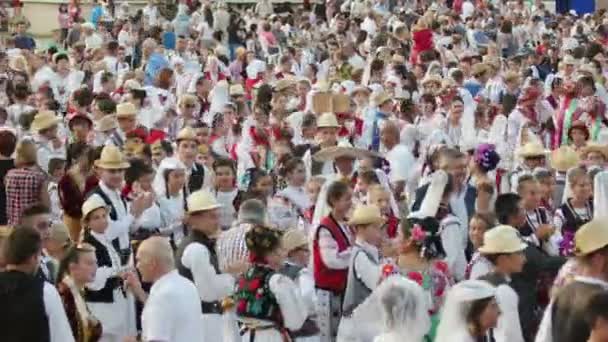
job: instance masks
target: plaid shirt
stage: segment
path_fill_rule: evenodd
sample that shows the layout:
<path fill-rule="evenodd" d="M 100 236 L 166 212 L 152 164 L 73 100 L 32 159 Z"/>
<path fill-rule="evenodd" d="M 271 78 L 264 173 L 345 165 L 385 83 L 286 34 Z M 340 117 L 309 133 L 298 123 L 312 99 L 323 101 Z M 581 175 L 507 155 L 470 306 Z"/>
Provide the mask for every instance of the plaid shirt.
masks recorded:
<path fill-rule="evenodd" d="M 224 270 L 228 266 L 235 262 L 247 259 L 249 254 L 246 246 L 245 237 L 247 232 L 253 225 L 249 223 L 237 223 L 220 235 L 216 243 L 216 247 L 218 258 L 218 262 L 220 270 Z"/>
<path fill-rule="evenodd" d="M 40 198 L 41 189 L 46 179 L 46 175 L 41 171 L 29 168 L 17 168 L 9 171 L 5 177 L 6 197 L 6 205 L 8 225 L 13 226 L 17 224 L 20 220 L 23 210 L 39 202 Z"/>

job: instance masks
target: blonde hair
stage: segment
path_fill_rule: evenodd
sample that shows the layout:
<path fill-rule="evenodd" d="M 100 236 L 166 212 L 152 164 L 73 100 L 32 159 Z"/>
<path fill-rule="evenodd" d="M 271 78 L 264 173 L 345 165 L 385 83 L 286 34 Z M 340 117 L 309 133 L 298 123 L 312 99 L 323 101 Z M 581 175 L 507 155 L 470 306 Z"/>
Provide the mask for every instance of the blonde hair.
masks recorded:
<path fill-rule="evenodd" d="M 23 140 L 17 144 L 15 152 L 16 154 L 15 161 L 16 167 L 31 166 L 37 164 L 37 150 L 36 145 L 33 141 L 29 140 Z"/>
<path fill-rule="evenodd" d="M 375 194 L 383 193 L 389 195 L 390 195 L 389 191 L 383 186 L 379 184 L 377 184 L 370 186 L 368 189 L 368 196 L 371 202 L 372 195 L 373 196 L 375 196 Z"/>

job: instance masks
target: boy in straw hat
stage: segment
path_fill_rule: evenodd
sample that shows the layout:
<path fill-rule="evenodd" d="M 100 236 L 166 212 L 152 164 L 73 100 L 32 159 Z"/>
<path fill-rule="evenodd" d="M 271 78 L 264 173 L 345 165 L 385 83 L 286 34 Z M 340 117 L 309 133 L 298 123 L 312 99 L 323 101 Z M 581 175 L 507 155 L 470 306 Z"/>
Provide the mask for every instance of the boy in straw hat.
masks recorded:
<path fill-rule="evenodd" d="M 186 127 L 179 132 L 176 139 L 176 156 L 181 162 L 185 164 L 188 179 L 187 188 L 187 193 L 192 193 L 201 189 L 210 189 L 213 183 L 211 172 L 203 165 L 197 162 L 196 159 L 198 152 L 198 144 L 197 137 L 194 130 L 190 127 Z"/>
<path fill-rule="evenodd" d="M 518 179 L 520 175 L 527 173 L 531 174 L 535 168 L 544 167 L 546 162 L 546 158 L 548 151 L 538 142 L 533 142 L 527 143 L 515 151 L 517 156 L 521 159 L 521 163 L 513 170 L 509 178 L 512 192 L 517 192 Z"/>
<path fill-rule="evenodd" d="M 503 224 L 488 231 L 484 235 L 483 244 L 479 249 L 480 253 L 493 264 L 494 270 L 490 273 L 478 279 L 487 281 L 497 287 L 497 299 L 501 312 L 497 327 L 494 329 L 493 334 L 496 342 L 524 341 L 518 311 L 518 296 L 511 286 L 510 281 L 511 275 L 522 271 L 525 260 L 523 252 L 528 246 L 519 238 L 517 229 Z"/>
<path fill-rule="evenodd" d="M 126 141 L 127 137 L 126 138 L 127 133 L 137 128 L 137 108 L 133 104 L 129 103 L 122 103 L 116 106 L 116 117 L 118 125 L 118 129 L 111 135 L 106 144 L 112 144 L 117 147 L 122 148 Z"/>
<path fill-rule="evenodd" d="M 48 165 L 51 158 L 55 158 L 66 159 L 64 146 L 57 136 L 58 124 L 62 121 L 53 111 L 40 111 L 35 116 L 30 128 L 34 135 L 34 140 L 37 146 L 37 158 L 38 164 L 44 172 L 48 172 Z"/>
<path fill-rule="evenodd" d="M 211 341 L 222 341 L 235 336 L 224 336 L 222 300 L 233 294 L 235 282 L 235 276 L 246 270 L 247 264 L 242 261 L 238 261 L 226 266 L 225 270 L 220 270 L 215 245 L 215 240 L 220 230 L 219 223 L 219 211 L 220 205 L 209 191 L 200 190 L 190 194 L 187 199 L 187 212 L 186 225 L 188 234 L 181 242 L 176 254 L 177 269 L 181 275 L 193 281 L 199 292 L 203 316 L 203 325 L 205 333 L 205 338 Z"/>
<path fill-rule="evenodd" d="M 303 159 L 307 172 L 307 180 L 312 176 L 325 175 L 333 173 L 333 166 L 331 161 L 322 161 L 316 160 L 311 156 L 323 149 L 337 145 L 337 133 L 340 126 L 335 115 L 331 113 L 325 113 L 318 116 L 316 124 L 317 128 L 317 136 L 318 144 L 309 148 L 303 155 Z"/>
<path fill-rule="evenodd" d="M 110 209 L 109 215 L 110 219 L 110 228 L 116 235 L 116 239 L 112 242 L 121 255 L 121 261 L 123 265 L 127 264 L 131 255 L 131 250 L 129 234 L 132 228 L 137 228 L 133 224 L 142 214 L 147 208 L 151 207 L 155 199 L 153 194 L 149 193 L 143 194 L 135 198 L 128 203 L 122 196 L 121 192 L 124 180 L 124 172 L 130 165 L 116 146 L 112 145 L 108 145 L 103 148 L 100 158 L 95 161 L 95 165 L 99 171 L 100 180 L 98 186 L 91 190 L 89 197 L 96 197 L 104 202 Z"/>
<path fill-rule="evenodd" d="M 384 236 L 383 226 L 385 221 L 378 207 L 371 205 L 363 205 L 356 208 L 348 224 L 355 233 L 355 243 L 351 251 L 345 292 L 342 307 L 342 318 L 338 331 L 338 340 L 348 340 L 357 339 L 365 340 L 372 336 L 361 336 L 362 331 L 352 324 L 351 317 L 357 309 L 373 291 L 379 282 L 382 274 L 380 263 L 379 248 Z"/>
<path fill-rule="evenodd" d="M 581 161 L 589 168 L 596 166 L 602 169 L 604 169 L 608 160 L 608 147 L 607 145 L 591 142 L 581 149 L 580 154 Z"/>
<path fill-rule="evenodd" d="M 563 145 L 561 147 L 551 152 L 551 166 L 555 171 L 555 190 L 552 198 L 554 205 L 559 205 L 562 200 L 566 182 L 566 174 L 569 169 L 578 165 L 580 161 L 578 153 L 571 147 Z"/>
<path fill-rule="evenodd" d="M 608 274 L 606 270 L 608 263 L 608 221 L 604 218 L 595 218 L 583 226 L 576 232 L 575 239 L 576 243 L 575 254 L 578 269 L 573 281 L 561 288 L 545 312 L 536 338 L 536 342 L 547 342 L 588 341 L 591 327 L 586 320 L 586 311 L 591 300 L 595 294 L 608 290 Z"/>

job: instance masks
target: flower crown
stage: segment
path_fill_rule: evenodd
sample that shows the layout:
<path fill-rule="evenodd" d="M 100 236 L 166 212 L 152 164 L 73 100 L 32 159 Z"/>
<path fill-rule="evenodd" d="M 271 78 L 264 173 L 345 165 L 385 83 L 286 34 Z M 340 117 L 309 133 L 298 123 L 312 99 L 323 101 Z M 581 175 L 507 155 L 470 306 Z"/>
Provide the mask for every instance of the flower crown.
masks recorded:
<path fill-rule="evenodd" d="M 496 151 L 494 145 L 490 144 L 482 144 L 476 149 L 474 159 L 477 164 L 485 169 L 485 170 L 490 171 L 496 168 L 500 160 L 500 157 Z"/>

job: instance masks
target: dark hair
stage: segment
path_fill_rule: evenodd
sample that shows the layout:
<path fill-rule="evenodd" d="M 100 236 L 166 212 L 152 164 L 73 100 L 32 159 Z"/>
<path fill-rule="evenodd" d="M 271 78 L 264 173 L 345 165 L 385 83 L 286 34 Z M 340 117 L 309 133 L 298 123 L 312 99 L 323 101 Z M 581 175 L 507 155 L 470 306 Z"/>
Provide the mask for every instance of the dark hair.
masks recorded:
<path fill-rule="evenodd" d="M 492 228 L 497 224 L 495 215 L 492 213 L 480 213 L 478 212 L 474 214 L 473 215 L 470 220 L 477 220 L 481 221 L 487 226 L 486 230 L 488 230 Z"/>
<path fill-rule="evenodd" d="M 285 161 L 282 165 L 280 172 L 280 176 L 287 177 L 287 175 L 293 172 L 299 165 L 303 165 L 304 163 L 302 159 L 295 157 L 291 157 Z"/>
<path fill-rule="evenodd" d="M 87 88 L 82 88 L 75 91 L 72 96 L 76 103 L 81 107 L 89 107 L 93 100 L 93 93 Z"/>
<path fill-rule="evenodd" d="M 40 234 L 34 228 L 25 226 L 17 226 L 11 233 L 4 242 L 4 256 L 6 264 L 19 265 L 24 264 L 31 257 L 39 254 L 42 249 L 42 242 Z"/>
<path fill-rule="evenodd" d="M 145 161 L 141 159 L 131 159 L 129 168 L 125 172 L 125 182 L 128 184 L 132 184 L 143 176 L 154 173 L 153 168 Z"/>
<path fill-rule="evenodd" d="M 67 168 L 68 168 L 74 165 L 78 159 L 84 155 L 87 155 L 89 162 L 92 163 L 95 159 L 93 155 L 94 149 L 89 145 L 83 142 L 76 142 L 68 145 L 67 150 Z"/>
<path fill-rule="evenodd" d="M 250 168 L 246 170 L 245 178 L 248 178 L 247 189 L 248 192 L 253 191 L 257 185 L 258 182 L 264 177 L 269 176 L 269 173 L 262 169 L 256 168 Z"/>
<path fill-rule="evenodd" d="M 213 166 L 213 170 L 216 172 L 219 168 L 224 167 L 230 168 L 234 176 L 236 173 L 236 169 L 234 161 L 230 159 L 224 158 L 219 158 L 214 161 Z"/>
<path fill-rule="evenodd" d="M 420 250 L 421 256 L 425 259 L 430 260 L 438 258 L 445 258 L 446 253 L 441 240 L 440 231 L 440 223 L 438 219 L 434 217 L 427 217 L 422 219 L 418 218 L 411 218 L 406 220 L 406 224 L 402 226 L 402 232 L 404 236 L 409 238 L 411 235 L 411 230 L 417 224 L 425 233 L 424 241 L 417 241 L 417 246 Z"/>
<path fill-rule="evenodd" d="M 604 291 L 601 291 L 591 297 L 586 307 L 585 314 L 585 321 L 591 330 L 593 330 L 599 318 L 601 318 L 608 321 L 608 293 Z"/>
<path fill-rule="evenodd" d="M 308 128 L 316 126 L 316 117 L 315 115 L 311 113 L 308 113 L 304 115 L 302 121 L 302 128 Z"/>
<path fill-rule="evenodd" d="M 362 172 L 359 176 L 360 180 L 370 185 L 375 184 L 380 184 L 380 181 L 377 174 L 374 170 L 367 170 L 369 171 Z"/>
<path fill-rule="evenodd" d="M 31 93 L 28 85 L 23 83 L 16 83 L 14 87 L 14 91 L 13 93 L 16 99 L 23 100 L 27 99 L 27 98 L 30 94 Z"/>
<path fill-rule="evenodd" d="M 50 214 L 50 209 L 46 206 L 42 204 L 35 204 L 31 206 L 30 206 L 23 210 L 23 211 L 21 215 L 21 220 L 34 216 L 42 214 Z"/>
<path fill-rule="evenodd" d="M 522 198 L 518 194 L 512 193 L 505 193 L 497 196 L 495 203 L 495 212 L 497 219 L 500 224 L 508 224 L 510 218 L 518 213 L 519 209 L 518 205 Z"/>
<path fill-rule="evenodd" d="M 474 300 L 471 304 L 469 309 L 466 315 L 466 321 L 473 331 L 472 332 L 474 336 L 478 336 L 484 333 L 484 331 L 481 331 L 482 329 L 480 321 L 480 317 L 484 311 L 495 297 L 488 297 L 490 298 L 485 298 Z"/>
<path fill-rule="evenodd" d="M 9 131 L 0 131 L 0 155 L 1 155 L 5 157 L 9 157 L 14 153 L 16 146 L 17 140 L 16 135 Z"/>
<path fill-rule="evenodd" d="M 522 190 L 523 186 L 524 183 L 529 182 L 536 182 L 536 180 L 534 176 L 530 174 L 524 174 L 517 179 L 518 183 L 517 184 L 517 191 L 519 194 Z"/>
<path fill-rule="evenodd" d="M 98 109 L 102 112 L 106 114 L 113 114 L 116 110 L 116 103 L 112 100 L 108 98 L 96 98 L 96 104 Z"/>
<path fill-rule="evenodd" d="M 63 168 L 64 169 L 66 165 L 66 160 L 62 158 L 52 158 L 49 160 L 48 167 L 48 173 L 51 175 L 58 170 Z"/>
<path fill-rule="evenodd" d="M 327 204 L 333 208 L 333 203 L 334 203 L 348 193 L 350 189 L 348 184 L 342 181 L 335 181 L 329 185 L 327 192 Z"/>
<path fill-rule="evenodd" d="M 69 270 L 69 265 L 72 264 L 78 263 L 82 254 L 87 253 L 95 253 L 95 249 L 92 245 L 86 244 L 80 245 L 73 245 L 69 246 L 64 256 L 60 261 L 57 273 L 56 279 L 57 283 L 61 282 Z"/>

